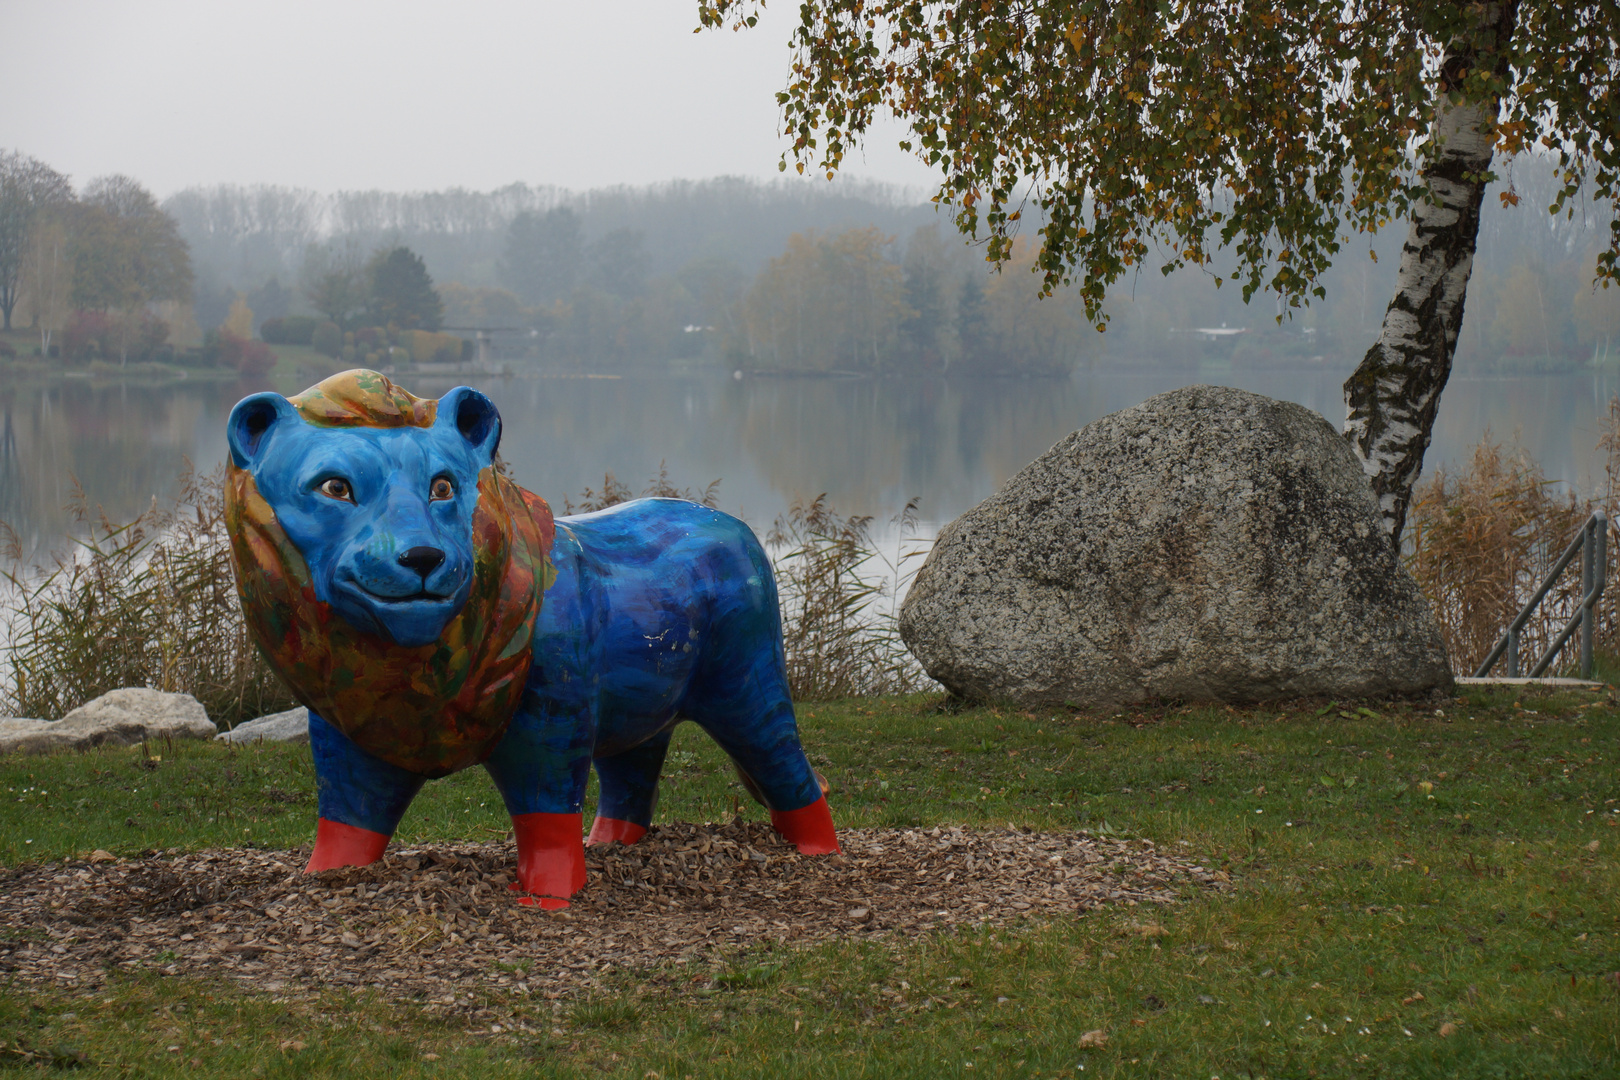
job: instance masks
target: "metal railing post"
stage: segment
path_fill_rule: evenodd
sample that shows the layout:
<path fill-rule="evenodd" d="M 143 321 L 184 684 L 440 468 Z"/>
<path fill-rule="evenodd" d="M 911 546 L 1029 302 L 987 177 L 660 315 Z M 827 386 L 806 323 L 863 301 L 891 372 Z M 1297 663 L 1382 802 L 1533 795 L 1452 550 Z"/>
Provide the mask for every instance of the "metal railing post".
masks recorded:
<path fill-rule="evenodd" d="M 1585 638 L 1583 645 L 1583 678 L 1591 679 L 1593 671 L 1592 640 L 1595 636 L 1597 619 L 1596 608 L 1606 585 L 1607 569 L 1607 546 L 1609 525 L 1606 515 L 1601 509 L 1592 515 L 1591 556 L 1590 562 L 1593 568 L 1592 582 L 1584 597 L 1587 619 Z"/>
<path fill-rule="evenodd" d="M 1519 631 L 1516 626 L 1509 629 L 1507 644 L 1507 662 L 1508 678 L 1519 678 Z"/>
<path fill-rule="evenodd" d="M 1589 678 L 1592 669 L 1593 627 L 1594 616 L 1591 593 L 1594 580 L 1595 530 L 1596 516 L 1592 515 L 1583 526 L 1583 542 L 1581 591 L 1580 670 L 1582 679 Z"/>

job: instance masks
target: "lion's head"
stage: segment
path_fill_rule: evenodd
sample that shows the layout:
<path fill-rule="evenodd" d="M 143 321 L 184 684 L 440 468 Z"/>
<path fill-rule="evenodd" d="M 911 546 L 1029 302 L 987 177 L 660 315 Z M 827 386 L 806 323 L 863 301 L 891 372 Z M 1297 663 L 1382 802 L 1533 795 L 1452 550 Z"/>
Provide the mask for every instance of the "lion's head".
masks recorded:
<path fill-rule="evenodd" d="M 410 770 L 437 776 L 482 759 L 498 739 L 520 696 L 529 661 L 529 641 L 546 579 L 552 520 L 544 502 L 496 474 L 492 462 L 500 437 L 500 418 L 492 402 L 476 390 L 460 386 L 438 401 L 418 399 L 375 372 L 352 371 L 333 376 L 291 400 L 269 393 L 250 396 L 235 406 L 228 422 L 227 518 L 244 612 L 266 656 L 302 701 L 374 754 Z"/>

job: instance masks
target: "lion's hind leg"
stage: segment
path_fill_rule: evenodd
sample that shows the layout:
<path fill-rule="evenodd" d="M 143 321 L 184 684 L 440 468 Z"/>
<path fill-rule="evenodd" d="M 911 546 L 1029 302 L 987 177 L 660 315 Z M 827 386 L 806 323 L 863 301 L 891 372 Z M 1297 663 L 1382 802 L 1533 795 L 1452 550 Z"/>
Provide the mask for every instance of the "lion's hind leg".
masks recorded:
<path fill-rule="evenodd" d="M 729 755 L 750 794 L 770 811 L 771 822 L 779 833 L 806 855 L 830 854 L 840 851 L 821 777 L 811 767 L 800 745 L 791 704 L 783 697 L 773 703 L 754 700 L 745 698 L 695 703 L 691 715 Z M 736 706 L 743 702 L 748 711 L 740 711 Z"/>
<path fill-rule="evenodd" d="M 671 738 L 672 731 L 666 730 L 632 748 L 610 756 L 595 758 L 594 765 L 599 779 L 599 797 L 596 815 L 587 843 L 598 844 L 613 842 L 633 844 L 645 834 L 657 804 L 659 779 Z"/>
<path fill-rule="evenodd" d="M 318 821 L 316 842 L 306 873 L 342 867 L 367 865 L 380 859 L 404 812 L 425 781 L 423 777 L 386 762 L 366 752 L 318 714 L 309 713 L 309 726 L 318 792 Z"/>

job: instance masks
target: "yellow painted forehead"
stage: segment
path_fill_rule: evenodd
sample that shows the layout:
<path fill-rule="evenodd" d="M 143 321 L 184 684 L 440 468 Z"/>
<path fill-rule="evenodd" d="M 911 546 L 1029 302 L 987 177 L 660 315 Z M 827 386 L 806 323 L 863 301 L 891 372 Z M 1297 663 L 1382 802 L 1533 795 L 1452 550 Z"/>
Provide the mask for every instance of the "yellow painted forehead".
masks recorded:
<path fill-rule="evenodd" d="M 363 369 L 354 369 L 333 375 L 291 399 L 291 403 L 309 424 L 326 427 L 431 427 L 436 417 L 437 400 L 419 398 L 395 384 L 381 373 Z"/>

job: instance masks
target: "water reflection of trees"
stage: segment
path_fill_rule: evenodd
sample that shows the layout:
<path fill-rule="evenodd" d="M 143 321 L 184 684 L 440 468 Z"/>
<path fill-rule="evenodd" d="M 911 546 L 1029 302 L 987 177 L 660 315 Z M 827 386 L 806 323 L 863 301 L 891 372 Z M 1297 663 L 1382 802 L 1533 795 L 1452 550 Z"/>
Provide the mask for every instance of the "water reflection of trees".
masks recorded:
<path fill-rule="evenodd" d="M 522 379 L 484 385 L 507 417 L 501 450 L 519 480 L 558 504 L 610 471 L 637 491 L 666 461 L 673 484 L 699 488 L 719 477 L 721 505 L 763 526 L 793 500 L 826 492 L 840 510 L 883 516 L 898 510 L 911 496 L 921 496 L 923 517 L 939 521 L 961 513 L 1086 418 L 1079 384 L 1068 380 L 966 379 L 733 379 L 707 378 Z M 448 386 L 424 385 L 415 391 L 438 394 Z"/>
<path fill-rule="evenodd" d="M 115 521 L 127 521 L 147 508 L 154 496 L 163 499 L 174 492 L 186 458 L 196 453 L 200 422 L 206 412 L 219 412 L 219 398 L 236 396 L 236 387 L 198 385 L 180 388 L 129 383 L 101 385 L 83 379 L 35 386 L 13 386 L 0 391 L 0 518 L 13 527 L 26 550 L 37 551 L 58 546 L 63 536 L 76 532 L 72 510 L 75 479 L 82 488 L 91 510 L 100 507 Z"/>
<path fill-rule="evenodd" d="M 763 529 L 794 500 L 826 492 L 840 513 L 873 514 L 880 524 L 915 496 L 925 521 L 944 522 L 967 510 L 1062 437 L 1096 418 L 1201 377 L 1152 369 L 1141 373 L 1083 375 L 1073 379 L 913 378 L 807 379 L 653 376 L 616 379 L 531 377 L 472 380 L 495 400 L 505 419 L 502 452 L 520 481 L 560 507 L 611 472 L 638 492 L 666 461 L 673 486 L 698 489 L 720 478 L 719 504 Z M 173 493 L 186 456 L 205 474 L 222 460 L 224 418 L 237 398 L 261 386 L 188 383 L 103 385 L 76 379 L 47 385 L 0 387 L 0 515 L 28 545 L 56 545 L 71 528 L 72 477 L 114 520 L 127 520 Z M 1595 448 L 1598 418 L 1620 385 L 1620 374 L 1596 372 L 1586 376 L 1454 379 L 1440 412 L 1426 469 L 1465 457 L 1487 427 L 1504 440 L 1518 438 L 1552 477 L 1583 485 L 1602 476 Z M 1341 373 L 1237 373 L 1221 380 L 1318 409 L 1335 425 L 1343 421 Z M 438 397 L 455 383 L 451 379 L 406 379 L 408 390 Z"/>

